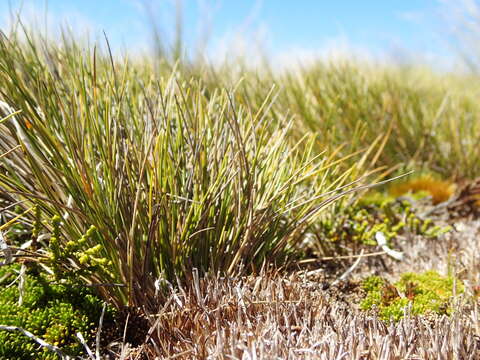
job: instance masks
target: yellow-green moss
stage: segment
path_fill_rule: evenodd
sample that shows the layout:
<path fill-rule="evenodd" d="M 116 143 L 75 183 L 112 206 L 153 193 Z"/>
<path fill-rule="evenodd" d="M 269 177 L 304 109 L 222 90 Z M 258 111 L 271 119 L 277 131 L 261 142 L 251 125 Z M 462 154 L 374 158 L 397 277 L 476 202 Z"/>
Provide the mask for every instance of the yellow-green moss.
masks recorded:
<path fill-rule="evenodd" d="M 400 319 L 404 313 L 404 309 L 411 301 L 412 305 L 411 313 L 415 315 L 421 315 L 430 313 L 445 314 L 450 314 L 451 310 L 451 299 L 454 294 L 462 293 L 464 290 L 462 283 L 451 276 L 445 277 L 440 275 L 435 271 L 428 271 L 420 274 L 414 273 L 407 273 L 403 274 L 398 282 L 391 284 L 387 281 L 377 276 L 372 276 L 365 279 L 362 284 L 362 288 L 366 293 L 366 298 L 360 303 L 360 308 L 364 310 L 368 310 L 376 306 L 380 317 L 385 320 L 392 319 L 396 321 Z"/>
<path fill-rule="evenodd" d="M 0 324 L 20 327 L 43 339 L 49 343 L 59 347 L 67 354 L 73 356 L 80 355 L 84 349 L 77 339 L 75 333 L 80 332 L 89 343 L 94 340 L 96 325 L 100 317 L 102 307 L 102 303 L 88 288 L 72 286 L 68 284 L 53 284 L 42 274 L 26 272 L 25 279 L 23 305 L 18 304 L 19 293 L 18 286 L 7 286 L 15 279 L 19 266 L 15 265 L 0 266 L 0 278 L 4 278 L 0 285 Z M 41 348 L 38 344 L 21 333 L 0 330 L 0 359 L 42 359 L 47 360 L 58 359 L 57 355 L 45 348 Z M 108 306 L 106 317 L 111 320 L 113 314 L 113 310 Z"/>
<path fill-rule="evenodd" d="M 431 196 L 433 203 L 437 204 L 449 200 L 454 193 L 456 185 L 451 182 L 442 180 L 437 178 L 431 174 L 422 174 L 422 175 L 414 177 L 402 182 L 394 183 L 389 190 L 390 194 L 396 197 L 409 193 L 415 196 L 420 197 Z"/>

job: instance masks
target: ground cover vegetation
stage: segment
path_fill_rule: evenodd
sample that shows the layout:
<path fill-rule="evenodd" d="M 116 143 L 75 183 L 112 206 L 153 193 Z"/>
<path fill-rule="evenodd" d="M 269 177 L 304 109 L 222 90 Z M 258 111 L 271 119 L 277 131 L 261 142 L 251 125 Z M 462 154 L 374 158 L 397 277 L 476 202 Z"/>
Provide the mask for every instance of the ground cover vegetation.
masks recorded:
<path fill-rule="evenodd" d="M 471 253 L 462 254 L 462 269 L 449 267 L 442 275 L 435 266 L 402 275 L 390 270 L 412 260 L 416 244 L 428 244 L 450 259 L 465 243 L 451 234 L 460 231 L 445 213 L 449 206 L 476 208 L 480 199 L 473 179 L 480 175 L 480 112 L 478 79 L 474 76 L 448 75 L 414 67 L 375 66 L 350 62 L 320 62 L 275 72 L 266 63 L 261 71 L 236 65 L 212 66 L 174 56 L 132 58 L 113 55 L 107 41 L 93 45 L 65 33 L 60 41 L 51 41 L 18 25 L 0 36 L 0 262 L 0 342 L 0 358 L 55 358 L 62 356 L 148 358 L 175 356 L 182 358 L 248 357 L 311 358 L 392 358 L 388 349 L 396 349 L 397 358 L 432 357 L 442 349 L 448 358 L 478 355 L 478 272 L 465 274 L 478 259 Z M 346 280 L 365 254 L 364 281 Z M 358 339 L 347 334 L 347 329 L 360 328 Z M 384 182 L 415 170 L 397 183 Z M 452 317 L 418 318 L 438 314 Z M 385 338 L 384 348 L 374 343 Z M 348 315 L 354 307 L 361 315 Z M 101 300 L 109 304 L 103 313 Z M 395 339 L 401 331 L 406 340 Z M 346 327 L 332 335 L 339 325 Z"/>

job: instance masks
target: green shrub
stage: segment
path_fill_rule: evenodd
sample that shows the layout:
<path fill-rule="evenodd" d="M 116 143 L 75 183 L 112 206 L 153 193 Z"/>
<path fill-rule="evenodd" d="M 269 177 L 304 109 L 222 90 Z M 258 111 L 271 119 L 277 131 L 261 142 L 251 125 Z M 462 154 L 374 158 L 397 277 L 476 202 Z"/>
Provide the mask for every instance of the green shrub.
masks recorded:
<path fill-rule="evenodd" d="M 312 227 L 316 230 L 317 240 L 313 245 L 317 249 L 320 255 L 333 255 L 341 252 L 341 247 L 360 244 L 377 246 L 375 235 L 378 232 L 382 232 L 387 240 L 393 240 L 398 236 L 407 232 L 431 238 L 436 238 L 451 230 L 449 226 L 442 227 L 434 224 L 431 219 L 423 219 L 416 215 L 408 201 L 401 201 L 379 192 L 374 191 L 361 198 L 357 203 L 350 206 L 337 208 L 335 213 L 326 215 Z"/>
<path fill-rule="evenodd" d="M 18 305 L 19 291 L 17 284 L 6 286 L 17 277 L 18 264 L 0 267 L 0 277 L 3 281 L 0 285 L 0 325 L 16 326 L 28 331 L 50 344 L 58 347 L 68 355 L 78 355 L 85 350 L 76 337 L 75 333 L 80 332 L 91 345 L 102 310 L 102 302 L 88 290 L 83 287 L 73 287 L 68 285 L 50 284 L 43 275 L 27 272 L 25 279 L 23 301 L 22 305 Z M 58 359 L 57 355 L 45 348 L 41 348 L 35 341 L 18 332 L 0 330 L 0 359 Z M 107 310 L 107 318 L 112 315 L 111 310 Z"/>

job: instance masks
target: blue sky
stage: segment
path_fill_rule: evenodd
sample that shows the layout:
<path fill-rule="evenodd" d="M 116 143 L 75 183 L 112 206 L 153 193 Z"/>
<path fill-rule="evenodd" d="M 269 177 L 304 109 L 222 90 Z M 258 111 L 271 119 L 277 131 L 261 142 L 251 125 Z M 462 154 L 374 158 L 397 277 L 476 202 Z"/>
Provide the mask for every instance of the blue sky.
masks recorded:
<path fill-rule="evenodd" d="M 385 53 L 396 54 L 400 51 L 423 56 L 449 56 L 436 31 L 440 28 L 442 13 L 442 1 L 438 0 L 265 0 L 182 0 L 187 48 L 193 49 L 199 42 L 200 34 L 209 34 L 209 51 L 213 53 L 243 39 L 243 48 L 248 48 L 249 43 L 258 41 L 263 49 L 271 55 L 303 53 L 319 53 L 344 45 L 376 55 Z M 61 23 L 70 23 L 75 32 L 83 32 L 86 28 L 91 35 L 99 37 L 104 29 L 115 50 L 124 49 L 135 50 L 148 48 L 150 41 L 149 15 L 153 15 L 167 35 L 172 33 L 175 5 L 173 0 L 50 0 L 0 0 L 0 26 L 6 28 L 9 5 L 16 10 L 23 3 L 23 16 L 30 20 L 35 17 L 42 19 L 47 10 L 50 27 L 55 28 Z"/>

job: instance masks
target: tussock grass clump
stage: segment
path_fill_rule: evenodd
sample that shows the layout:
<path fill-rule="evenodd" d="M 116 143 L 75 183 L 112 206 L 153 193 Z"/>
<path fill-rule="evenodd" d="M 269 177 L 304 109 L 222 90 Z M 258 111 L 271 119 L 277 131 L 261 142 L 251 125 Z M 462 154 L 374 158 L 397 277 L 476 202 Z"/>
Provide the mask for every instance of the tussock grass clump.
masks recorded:
<path fill-rule="evenodd" d="M 117 305 L 154 307 L 157 279 L 174 280 L 193 267 L 206 271 L 234 274 L 242 269 L 259 270 L 266 261 L 282 265 L 296 255 L 294 247 L 302 238 L 307 226 L 332 199 L 323 194 L 339 186 L 357 171 L 343 169 L 340 175 L 334 158 L 314 152 L 315 137 L 309 135 L 293 147 L 288 138 L 291 123 L 287 117 L 272 119 L 271 100 L 267 94 L 259 108 L 251 108 L 238 101 L 234 91 L 218 89 L 209 92 L 198 80 L 185 78 L 174 69 L 166 76 L 157 76 L 148 64 L 119 62 L 97 49 L 82 49 L 78 43 L 67 39 L 59 46 L 27 35 L 27 41 L 21 41 L 14 35 L 0 38 L 0 83 L 2 116 L 10 118 L 1 124 L 0 153 L 18 148 L 0 160 L 0 190 L 20 203 L 25 210 L 36 209 L 27 215 L 31 222 L 39 224 L 38 239 L 33 239 L 49 260 L 43 261 L 57 277 L 70 271 L 85 282 L 97 284 L 102 295 Z M 95 271 L 85 272 L 91 265 L 101 265 Z"/>

